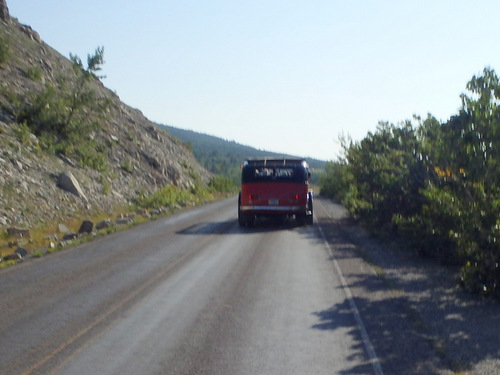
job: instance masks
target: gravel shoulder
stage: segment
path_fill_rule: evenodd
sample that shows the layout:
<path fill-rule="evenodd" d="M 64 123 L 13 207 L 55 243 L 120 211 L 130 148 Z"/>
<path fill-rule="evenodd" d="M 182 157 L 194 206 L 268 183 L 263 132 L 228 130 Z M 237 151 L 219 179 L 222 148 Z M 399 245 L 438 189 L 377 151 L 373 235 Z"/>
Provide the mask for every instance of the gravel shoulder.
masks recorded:
<path fill-rule="evenodd" d="M 470 294 L 457 286 L 458 269 L 445 267 L 419 257 L 411 251 L 379 241 L 347 218 L 347 213 L 343 207 L 328 200 L 319 198 L 315 210 L 326 212 L 329 217 L 318 215 L 318 224 L 325 228 L 333 228 L 326 235 L 342 268 L 375 347 L 380 357 L 384 373 L 431 374 L 500 374 L 500 342 L 498 333 L 500 329 L 500 306 L 497 302 Z"/>

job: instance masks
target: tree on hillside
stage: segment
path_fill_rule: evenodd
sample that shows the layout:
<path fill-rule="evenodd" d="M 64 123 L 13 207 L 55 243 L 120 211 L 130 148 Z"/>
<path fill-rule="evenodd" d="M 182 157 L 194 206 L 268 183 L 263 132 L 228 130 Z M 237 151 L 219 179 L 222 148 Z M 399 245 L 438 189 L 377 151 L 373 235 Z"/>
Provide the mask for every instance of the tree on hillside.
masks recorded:
<path fill-rule="evenodd" d="M 93 55 L 88 55 L 87 67 L 83 66 L 82 62 L 76 55 L 70 55 L 74 76 L 62 75 L 56 78 L 56 84 L 47 82 L 42 90 L 28 95 L 27 99 L 17 115 L 17 123 L 26 123 L 30 130 L 41 139 L 44 146 L 67 155 L 74 155 L 84 164 L 98 169 L 103 167 L 103 158 L 99 156 L 105 148 L 100 148 L 92 139 L 91 134 L 101 128 L 101 123 L 106 117 L 106 111 L 109 106 L 108 98 L 98 95 L 93 85 L 96 79 L 103 78 L 97 74 L 102 69 L 104 49 L 99 46 Z"/>

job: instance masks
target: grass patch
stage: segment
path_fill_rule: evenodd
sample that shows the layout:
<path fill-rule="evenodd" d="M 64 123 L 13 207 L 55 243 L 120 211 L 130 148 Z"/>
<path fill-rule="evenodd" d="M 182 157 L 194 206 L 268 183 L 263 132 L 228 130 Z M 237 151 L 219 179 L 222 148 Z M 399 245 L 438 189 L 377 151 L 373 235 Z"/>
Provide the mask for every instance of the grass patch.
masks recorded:
<path fill-rule="evenodd" d="M 0 262 L 0 268 L 5 268 L 11 266 L 12 266 L 18 263 L 18 261 L 16 260 L 11 260 L 4 262 Z"/>
<path fill-rule="evenodd" d="M 26 70 L 26 76 L 33 81 L 41 81 L 43 76 L 43 72 L 41 68 L 37 66 L 32 66 Z"/>
<path fill-rule="evenodd" d="M 30 255 L 34 258 L 39 258 L 43 256 L 44 255 L 44 251 L 40 250 L 37 250 L 35 251 Z"/>
<path fill-rule="evenodd" d="M 123 230 L 151 220 L 148 211 L 157 208 L 160 216 L 167 215 L 184 207 L 203 204 L 228 195 L 226 180 L 215 180 L 207 186 L 197 183 L 186 189 L 171 185 L 167 185 L 153 193 L 149 194 L 143 193 L 134 206 L 124 205 L 113 208 L 111 212 L 76 213 L 74 217 L 54 219 L 50 224 L 30 229 L 30 239 L 9 238 L 6 230 L 0 231 L 0 248 L 4 249 L 0 255 L 4 256 L 13 253 L 16 248 L 21 246 L 27 250 L 30 257 L 37 258 L 59 251 L 65 247 L 61 242 L 63 234 L 59 232 L 58 223 L 64 224 L 71 233 L 78 233 L 80 227 L 83 220 L 89 220 L 95 224 L 110 219 L 111 225 L 93 232 L 101 236 Z M 71 246 L 91 241 L 96 235 L 87 235 L 76 239 L 71 242 Z M 123 225 L 117 225 L 115 219 L 132 216 L 133 220 Z M 0 262 L 0 267 L 5 267 L 17 264 L 17 260 Z"/>
<path fill-rule="evenodd" d="M 121 166 L 121 169 L 131 174 L 133 173 L 133 165 L 131 161 L 130 160 L 125 160 Z"/>
<path fill-rule="evenodd" d="M 154 208 L 155 209 L 165 208 L 169 208 L 177 206 L 182 206 L 189 202 L 195 201 L 195 195 L 190 191 L 176 187 L 172 185 L 167 185 L 152 194 L 141 196 L 137 202 L 138 207 L 148 209 Z"/>
<path fill-rule="evenodd" d="M 10 57 L 11 52 L 8 38 L 4 35 L 0 35 L 0 65 L 8 60 Z"/>

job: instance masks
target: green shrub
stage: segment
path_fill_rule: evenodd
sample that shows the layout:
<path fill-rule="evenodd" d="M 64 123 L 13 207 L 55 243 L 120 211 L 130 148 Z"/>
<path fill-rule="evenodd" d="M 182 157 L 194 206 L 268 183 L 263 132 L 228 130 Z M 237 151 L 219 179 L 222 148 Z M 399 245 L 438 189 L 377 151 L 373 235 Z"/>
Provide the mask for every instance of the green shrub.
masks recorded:
<path fill-rule="evenodd" d="M 16 260 L 8 260 L 10 261 L 6 261 L 0 262 L 0 268 L 5 268 L 11 266 L 12 266 L 18 263 L 18 261 Z"/>
<path fill-rule="evenodd" d="M 349 191 L 349 187 L 352 183 L 353 177 L 350 173 L 347 163 L 343 160 L 340 160 L 336 162 L 327 162 L 325 166 L 325 171 L 319 176 L 320 194 L 335 200 L 341 203 L 346 198 Z"/>
<path fill-rule="evenodd" d="M 112 186 L 110 182 L 106 177 L 107 176 L 100 176 L 100 180 L 102 187 L 102 193 L 105 195 L 109 195 L 112 191 Z"/>
<path fill-rule="evenodd" d="M 36 66 L 35 66 L 27 69 L 26 74 L 27 77 L 34 81 L 39 81 L 42 79 L 43 75 L 42 69 L 40 67 Z"/>
<path fill-rule="evenodd" d="M 344 164 L 328 165 L 322 180 L 322 192 L 334 197 L 340 197 L 347 209 L 378 233 L 390 233 L 392 238 L 398 238 L 423 255 L 432 257 L 443 263 L 461 266 L 461 282 L 464 287 L 478 293 L 500 297 L 500 220 L 498 216 L 500 204 L 500 81 L 493 69 L 485 68 L 482 75 L 474 76 L 467 85 L 468 94 L 462 94 L 462 107 L 457 115 L 442 124 L 430 115 L 423 121 L 417 117 L 419 123 L 417 128 L 406 122 L 397 127 L 389 124 L 380 124 L 375 133 L 370 133 L 360 142 L 343 144 L 346 156 Z"/>
<path fill-rule="evenodd" d="M 125 160 L 121 166 L 121 169 L 129 173 L 133 173 L 133 166 L 131 161 L 130 160 Z"/>
<path fill-rule="evenodd" d="M 187 190 L 181 189 L 172 185 L 166 185 L 157 191 L 149 195 L 144 195 L 139 198 L 137 205 L 142 208 L 166 208 L 173 207 L 177 205 L 182 205 L 195 200 L 195 197 L 189 192 Z"/>
<path fill-rule="evenodd" d="M 190 192 L 195 199 L 194 200 L 199 203 L 204 202 L 210 201 L 213 197 L 212 192 L 205 186 L 200 182 L 199 181 L 195 181 L 195 182 L 191 188 L 190 187 Z"/>
<path fill-rule="evenodd" d="M 25 122 L 20 124 L 16 124 L 13 128 L 14 133 L 22 144 L 27 146 L 30 142 L 31 133 L 30 129 Z"/>
<path fill-rule="evenodd" d="M 103 62 L 103 49 L 98 48 L 93 56 L 88 56 L 88 66 L 85 70 L 80 60 L 77 56 L 71 56 L 75 75 L 73 80 L 66 76 L 58 77 L 57 84 L 47 83 L 40 92 L 34 92 L 28 96 L 24 103 L 17 112 L 17 123 L 26 123 L 33 133 L 42 140 L 41 145 L 47 150 L 62 153 L 75 158 L 84 166 L 88 166 L 101 171 L 106 169 L 106 148 L 93 140 L 95 133 L 101 129 L 101 122 L 105 120 L 110 103 L 108 98 L 99 97 L 92 87 L 93 81 L 99 77 L 95 74 L 102 68 L 100 66 Z"/>
<path fill-rule="evenodd" d="M 236 188 L 231 179 L 227 177 L 226 177 L 218 175 L 214 177 L 213 177 L 208 184 L 208 188 L 211 192 L 216 193 L 227 193 L 235 190 Z"/>
<path fill-rule="evenodd" d="M 34 258 L 39 258 L 43 256 L 44 254 L 45 253 L 41 250 L 36 250 L 38 251 L 35 251 L 30 255 Z"/>
<path fill-rule="evenodd" d="M 101 172 L 107 171 L 108 167 L 106 154 L 97 147 L 95 145 L 95 141 L 88 141 L 84 143 L 76 146 L 74 154 L 75 152 L 81 165 L 89 167 Z"/>

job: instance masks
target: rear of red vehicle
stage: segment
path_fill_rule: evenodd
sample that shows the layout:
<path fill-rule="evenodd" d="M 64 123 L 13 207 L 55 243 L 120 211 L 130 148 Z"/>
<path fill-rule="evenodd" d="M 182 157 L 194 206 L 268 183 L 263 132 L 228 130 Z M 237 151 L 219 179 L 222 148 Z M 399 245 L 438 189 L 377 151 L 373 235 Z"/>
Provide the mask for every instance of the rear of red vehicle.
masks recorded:
<path fill-rule="evenodd" d="M 264 158 L 262 159 L 249 159 L 245 161 L 242 170 L 242 182 L 238 205 L 238 219 L 241 226 L 252 224 L 258 216 L 294 216 L 301 223 L 312 224 L 313 217 L 312 194 L 309 188 L 310 175 L 306 161 L 302 159 L 288 158 Z"/>

